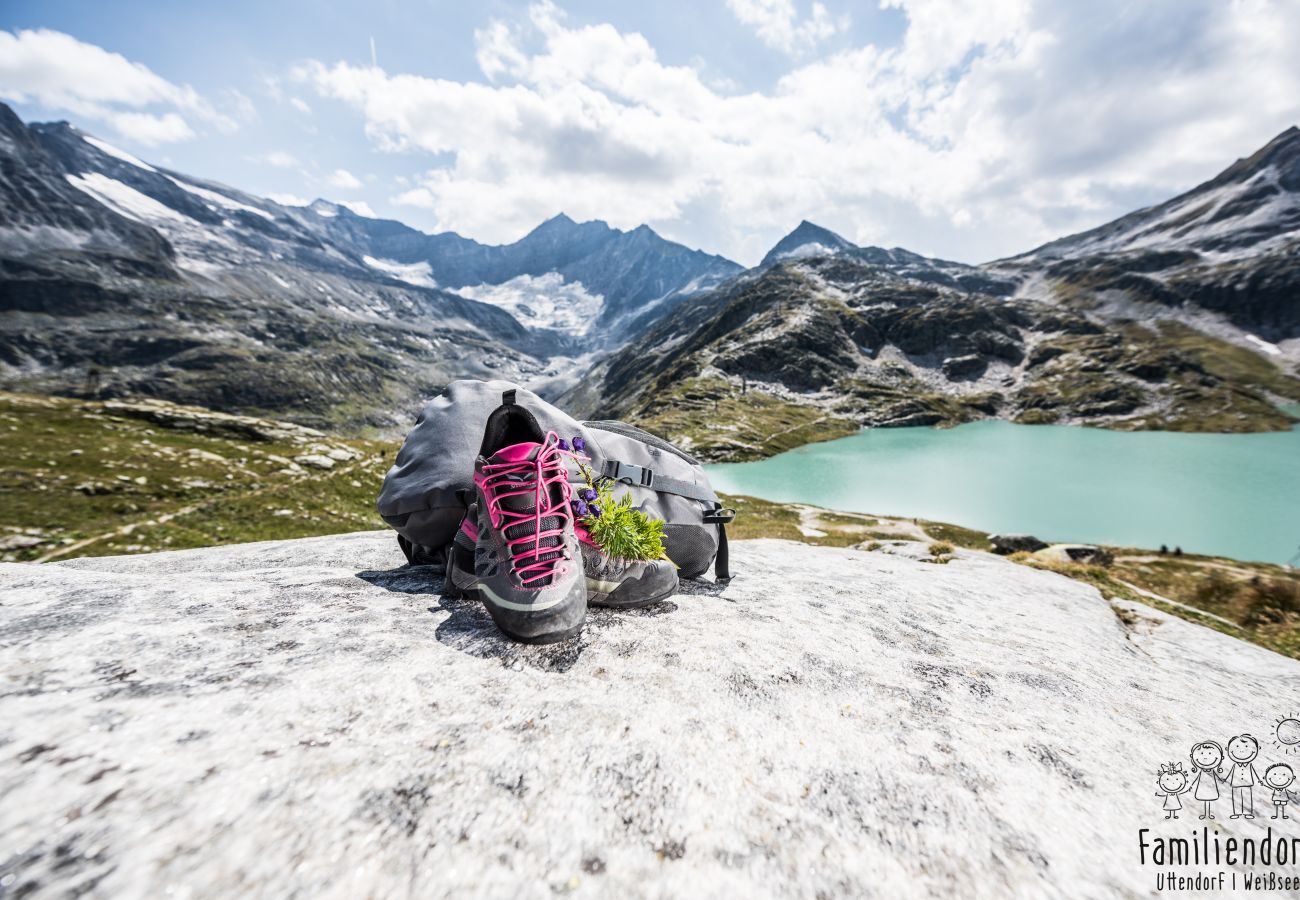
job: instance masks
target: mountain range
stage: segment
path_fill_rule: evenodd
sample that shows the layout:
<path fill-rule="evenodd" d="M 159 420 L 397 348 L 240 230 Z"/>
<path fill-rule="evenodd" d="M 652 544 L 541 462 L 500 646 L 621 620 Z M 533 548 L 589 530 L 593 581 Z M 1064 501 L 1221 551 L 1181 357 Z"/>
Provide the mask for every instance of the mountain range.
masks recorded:
<path fill-rule="evenodd" d="M 151 165 L 65 123 L 25 125 L 7 106 L 0 109 L 0 384 L 16 390 L 105 396 L 146 395 L 227 410 L 283 414 L 315 425 L 380 424 L 406 420 L 411 407 L 454 377 L 496 376 L 531 382 L 557 375 L 555 360 L 614 344 L 632 320 L 741 271 L 735 263 L 666 241 L 646 226 L 627 232 L 558 215 L 513 244 L 494 248 L 451 233 L 428 235 L 397 222 L 361 217 L 344 206 L 319 200 L 306 207 L 287 206 L 222 185 Z"/>
<path fill-rule="evenodd" d="M 1291 127 L 1255 154 L 1187 193 L 1079 235 L 1062 238 L 1023 255 L 976 266 L 929 258 L 898 248 L 862 247 L 805 220 L 777 244 L 758 267 L 688 300 L 633 341 L 596 364 L 564 400 L 592 415 L 628 417 L 678 440 L 706 459 L 746 459 L 869 426 L 946 425 L 995 416 L 1025 423 L 1069 423 L 1129 429 L 1244 431 L 1290 428 L 1297 420 L 1277 407 L 1300 398 L 1300 130 Z"/>
<path fill-rule="evenodd" d="M 1140 429 L 1253 430 L 1290 427 L 1279 401 L 1300 399 L 1300 252 L 1300 131 L 1293 128 L 1212 180 L 1176 198 L 1014 257 L 976 267 L 893 248 L 861 246 L 810 222 L 801 222 L 752 269 L 664 239 L 646 225 L 626 231 L 557 214 L 512 244 L 489 246 L 451 232 L 430 234 L 323 200 L 294 207 L 147 163 L 65 123 L 26 124 L 0 104 L 0 386 L 13 390 L 107 397 L 142 395 L 239 412 L 272 413 L 314 425 L 351 428 L 405 422 L 419 401 L 455 377 L 504 377 L 533 385 L 584 413 L 633 417 L 713 458 L 746 458 L 867 425 L 948 424 L 986 416 Z"/>

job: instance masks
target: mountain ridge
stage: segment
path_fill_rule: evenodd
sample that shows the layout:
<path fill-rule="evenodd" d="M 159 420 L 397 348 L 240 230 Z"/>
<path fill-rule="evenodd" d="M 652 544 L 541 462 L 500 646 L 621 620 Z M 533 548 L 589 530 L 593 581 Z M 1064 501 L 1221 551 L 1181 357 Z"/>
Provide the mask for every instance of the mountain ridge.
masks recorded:
<path fill-rule="evenodd" d="M 452 232 L 427 234 L 395 220 L 371 218 L 324 199 L 293 207 L 145 162 L 67 124 L 26 124 L 0 104 L 0 305 L 0 387 L 107 397 L 140 394 L 236 412 L 275 412 L 316 425 L 385 424 L 454 377 L 504 377 L 566 394 L 579 410 L 649 419 L 704 397 L 734 405 L 760 397 L 788 435 L 869 425 L 946 424 L 989 416 L 1122 427 L 1243 430 L 1287 427 L 1291 420 L 1271 404 L 1297 395 L 1290 368 L 1300 356 L 1300 253 L 1300 129 L 1291 129 L 1209 181 L 1168 201 L 1021 255 L 974 266 L 895 248 L 860 246 L 805 218 L 752 268 L 665 240 L 646 224 L 628 231 L 558 213 L 509 244 L 487 245 Z M 699 425 L 674 414 L 663 425 L 699 440 Z M 764 452 L 760 447 L 719 446 L 717 454 Z"/>
<path fill-rule="evenodd" d="M 1058 422 L 1126 429 L 1242 431 L 1292 428 L 1296 420 L 1275 404 L 1299 400 L 1300 292 L 1300 131 L 1292 129 L 1203 184 L 1168 201 L 1015 258 L 973 267 L 904 251 L 859 247 L 805 219 L 768 254 L 768 264 L 686 302 L 672 318 L 653 323 L 641 338 L 602 361 L 564 399 L 586 415 L 633 418 L 708 459 L 748 459 L 785 449 L 792 433 L 804 441 L 836 437 L 860 426 L 948 425 L 992 416 L 1030 424 Z"/>
<path fill-rule="evenodd" d="M 455 376 L 504 376 L 523 381 L 554 376 L 548 360 L 584 347 L 615 344 L 628 313 L 674 302 L 674 295 L 739 271 L 737 264 L 666 241 L 646 227 L 627 232 L 558 215 L 506 248 L 505 272 L 499 266 L 500 249 L 449 233 L 428 236 L 396 221 L 365 218 L 327 200 L 293 207 L 140 160 L 66 123 L 25 123 L 0 103 L 0 310 L 0 385 L 22 390 L 113 396 L 140 394 L 231 411 L 282 413 L 319 426 L 342 422 L 384 424 Z M 484 278 L 505 284 L 502 291 L 447 287 L 435 280 L 428 258 L 442 256 L 470 271 L 498 266 Z M 538 309 L 538 300 L 559 292 L 552 309 Z M 595 294 L 577 279 L 591 280 Z"/>

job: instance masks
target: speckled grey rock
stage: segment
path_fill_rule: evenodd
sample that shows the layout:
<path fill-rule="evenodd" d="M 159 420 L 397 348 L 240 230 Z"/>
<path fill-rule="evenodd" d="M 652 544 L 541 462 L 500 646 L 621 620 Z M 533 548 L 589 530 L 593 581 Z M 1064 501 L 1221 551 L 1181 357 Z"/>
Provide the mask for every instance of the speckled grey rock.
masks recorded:
<path fill-rule="evenodd" d="M 1137 828 L 1171 829 L 1154 794 L 1157 764 L 1185 757 L 1194 740 L 1263 732 L 1300 693 L 1300 663 L 1138 606 L 1121 616 L 1090 587 L 988 555 L 961 552 L 945 566 L 904 556 L 755 540 L 734 545 L 735 581 L 724 591 L 705 584 L 638 614 L 594 613 L 581 639 L 554 647 L 523 647 L 501 640 L 480 607 L 440 598 L 431 569 L 406 569 L 390 533 L 368 534 L 0 569 L 0 892 L 45 895 L 244 897 L 573 896 L 1017 896 L 1148 895 L 1156 870 L 1137 865 Z M 1228 823 L 1225 798 L 1221 828 L 1260 834 L 1268 818 Z M 1176 834 L 1196 824 L 1188 810 Z"/>

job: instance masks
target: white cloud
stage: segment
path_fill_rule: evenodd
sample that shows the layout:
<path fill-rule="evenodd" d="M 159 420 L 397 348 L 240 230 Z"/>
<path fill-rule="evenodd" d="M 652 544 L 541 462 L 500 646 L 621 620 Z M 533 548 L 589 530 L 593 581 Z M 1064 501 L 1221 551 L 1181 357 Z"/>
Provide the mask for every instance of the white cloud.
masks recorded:
<path fill-rule="evenodd" d="M 809 16 L 800 20 L 793 0 L 727 0 L 727 6 L 740 22 L 753 28 L 759 39 L 767 46 L 793 56 L 807 51 L 848 27 L 848 16 L 835 19 L 821 2 L 812 2 Z"/>
<path fill-rule="evenodd" d="M 119 134 L 140 144 L 148 146 L 194 138 L 194 133 L 187 122 L 179 115 L 173 112 L 160 115 L 138 112 L 115 112 L 107 114 L 104 118 Z"/>
<path fill-rule="evenodd" d="M 276 150 L 259 155 L 255 155 L 247 158 L 251 161 L 260 162 L 278 168 L 291 168 L 299 165 L 298 159 L 292 154 L 282 150 Z"/>
<path fill-rule="evenodd" d="M 312 110 L 308 104 L 300 98 L 296 97 L 290 97 L 289 100 L 290 105 L 303 114 L 311 114 Z"/>
<path fill-rule="evenodd" d="M 379 218 L 373 210 L 364 200 L 343 200 L 338 201 L 338 205 L 346 207 L 354 213 L 361 216 L 372 218 Z"/>
<path fill-rule="evenodd" d="M 348 171 L 340 168 L 336 170 L 325 179 L 330 186 L 340 189 L 349 190 L 353 190 L 362 187 L 362 181 Z"/>
<path fill-rule="evenodd" d="M 238 119 L 217 110 L 188 85 L 175 85 L 141 64 L 61 32 L 43 29 L 12 32 L 0 30 L 0 95 L 18 102 L 31 102 L 107 123 L 125 138 L 149 145 L 192 138 L 196 134 L 184 116 L 190 115 L 223 131 L 238 128 Z M 248 99 L 234 90 L 226 98 L 238 118 L 256 114 Z M 148 111 L 147 107 L 165 107 L 163 112 Z"/>
<path fill-rule="evenodd" d="M 475 34 L 482 80 L 457 81 L 386 72 L 370 65 L 306 63 L 294 78 L 360 111 L 367 136 L 382 150 L 430 154 L 434 167 L 391 202 L 432 211 L 439 226 L 490 241 L 512 240 L 558 210 L 628 228 L 646 221 L 667 235 L 753 263 L 783 233 L 805 216 L 860 242 L 884 243 L 974 261 L 1019 251 L 1192 186 L 1300 119 L 1299 16 L 1292 0 L 1152 0 L 1138 6 L 1115 0 L 1084 5 L 1060 0 L 885 0 L 906 16 L 907 28 L 898 46 L 862 45 L 792 67 L 766 92 L 721 91 L 695 67 L 667 65 L 643 36 L 604 24 L 570 27 L 554 4 L 535 4 L 525 22 L 495 22 Z"/>

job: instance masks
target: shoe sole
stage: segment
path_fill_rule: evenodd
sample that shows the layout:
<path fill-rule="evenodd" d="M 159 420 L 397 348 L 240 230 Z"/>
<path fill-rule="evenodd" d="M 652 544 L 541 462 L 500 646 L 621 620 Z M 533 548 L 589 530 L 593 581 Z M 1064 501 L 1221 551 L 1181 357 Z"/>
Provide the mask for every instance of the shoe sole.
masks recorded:
<path fill-rule="evenodd" d="M 610 595 L 604 595 L 589 592 L 588 599 L 588 605 L 598 607 L 614 609 L 633 609 L 646 607 L 663 601 L 673 596 L 678 592 L 676 584 L 660 594 L 647 598 L 621 602 L 610 599 Z"/>
<path fill-rule="evenodd" d="M 581 621 L 575 626 L 557 631 L 531 635 L 520 633 L 511 626 L 510 618 L 519 616 L 517 612 L 500 612 L 473 583 L 467 585 L 459 583 L 455 576 L 460 572 L 450 571 L 444 585 L 444 595 L 469 601 L 482 603 L 498 628 L 504 635 L 516 642 L 535 645 L 543 645 L 557 643 L 577 637 L 581 633 L 583 624 Z"/>

